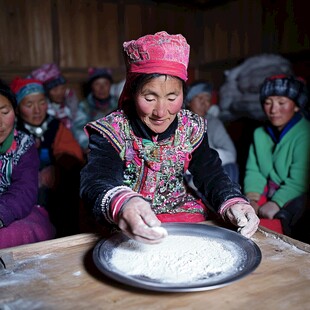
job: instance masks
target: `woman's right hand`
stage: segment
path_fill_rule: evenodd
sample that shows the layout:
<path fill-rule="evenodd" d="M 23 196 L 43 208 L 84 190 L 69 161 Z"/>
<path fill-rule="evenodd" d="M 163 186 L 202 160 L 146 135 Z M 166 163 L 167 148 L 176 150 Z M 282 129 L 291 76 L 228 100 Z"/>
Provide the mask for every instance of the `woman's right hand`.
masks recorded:
<path fill-rule="evenodd" d="M 139 197 L 133 197 L 123 206 L 122 210 L 119 215 L 118 225 L 124 234 L 133 239 L 141 242 L 150 244 L 159 243 L 167 236 L 166 231 L 162 229 L 157 228 L 162 224 L 158 219 L 155 214 L 152 210 L 149 203 L 143 199 Z"/>

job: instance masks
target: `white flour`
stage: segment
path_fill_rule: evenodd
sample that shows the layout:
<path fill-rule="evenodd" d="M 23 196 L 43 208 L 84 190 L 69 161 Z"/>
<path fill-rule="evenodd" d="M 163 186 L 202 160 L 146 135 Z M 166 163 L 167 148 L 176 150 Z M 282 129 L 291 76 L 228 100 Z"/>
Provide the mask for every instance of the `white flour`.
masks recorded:
<path fill-rule="evenodd" d="M 131 240 L 122 243 L 113 251 L 110 263 L 121 272 L 131 276 L 137 276 L 167 283 L 187 283 L 206 279 L 215 276 L 219 276 L 233 270 L 236 266 L 241 253 L 236 249 L 227 248 L 223 246 L 221 242 L 209 239 L 192 236 L 177 236 L 169 235 L 162 243 L 154 245 L 144 244 Z"/>

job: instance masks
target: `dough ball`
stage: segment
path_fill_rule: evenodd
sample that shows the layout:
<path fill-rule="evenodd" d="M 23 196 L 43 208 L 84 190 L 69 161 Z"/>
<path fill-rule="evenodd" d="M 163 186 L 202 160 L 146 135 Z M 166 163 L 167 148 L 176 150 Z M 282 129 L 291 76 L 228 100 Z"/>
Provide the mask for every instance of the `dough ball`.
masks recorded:
<path fill-rule="evenodd" d="M 153 227 L 150 229 L 152 229 L 158 233 L 164 236 L 167 236 L 168 234 L 167 230 L 165 228 L 158 226 L 157 227 Z"/>

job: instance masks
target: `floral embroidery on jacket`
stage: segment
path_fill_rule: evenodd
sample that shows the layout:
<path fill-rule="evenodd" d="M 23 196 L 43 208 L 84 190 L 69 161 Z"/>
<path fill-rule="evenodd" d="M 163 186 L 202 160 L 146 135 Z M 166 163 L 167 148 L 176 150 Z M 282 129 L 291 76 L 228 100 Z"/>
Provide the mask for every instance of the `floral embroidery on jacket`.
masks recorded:
<path fill-rule="evenodd" d="M 205 214 L 205 209 L 199 199 L 190 192 L 184 181 L 184 174 L 188 167 L 193 151 L 198 147 L 202 140 L 205 132 L 204 120 L 196 115 L 187 110 L 181 110 L 178 115 L 178 127 L 174 134 L 166 139 L 159 141 L 152 141 L 135 136 L 128 120 L 122 111 L 113 112 L 109 115 L 90 124 L 92 128 L 99 132 L 110 141 L 119 154 L 120 158 L 124 161 L 124 184 L 141 194 L 151 205 L 153 210 L 156 214 L 185 212 Z"/>
<path fill-rule="evenodd" d="M 14 130 L 14 138 L 11 147 L 7 150 L 5 154 L 0 154 L 0 194 L 7 190 L 11 183 L 11 178 L 13 166 L 17 164 L 21 156 L 26 153 L 30 146 L 34 144 L 34 142 L 32 138 L 24 133 L 20 131 Z"/>

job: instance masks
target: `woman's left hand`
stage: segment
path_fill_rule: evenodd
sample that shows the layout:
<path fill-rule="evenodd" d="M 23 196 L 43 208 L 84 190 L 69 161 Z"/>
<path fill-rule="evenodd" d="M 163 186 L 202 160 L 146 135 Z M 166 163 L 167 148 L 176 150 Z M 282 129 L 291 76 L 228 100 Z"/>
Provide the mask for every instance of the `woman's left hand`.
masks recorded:
<path fill-rule="evenodd" d="M 259 208 L 258 213 L 259 217 L 262 218 L 273 219 L 276 213 L 280 211 L 280 207 L 276 203 L 272 201 L 269 201 L 267 202 Z"/>
<path fill-rule="evenodd" d="M 238 231 L 244 236 L 250 238 L 256 231 L 258 227 L 259 223 L 259 219 L 255 212 L 254 208 L 249 204 L 237 203 L 228 208 L 225 213 L 225 217 L 233 224 L 238 227 Z"/>

